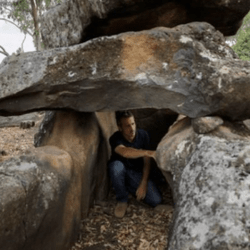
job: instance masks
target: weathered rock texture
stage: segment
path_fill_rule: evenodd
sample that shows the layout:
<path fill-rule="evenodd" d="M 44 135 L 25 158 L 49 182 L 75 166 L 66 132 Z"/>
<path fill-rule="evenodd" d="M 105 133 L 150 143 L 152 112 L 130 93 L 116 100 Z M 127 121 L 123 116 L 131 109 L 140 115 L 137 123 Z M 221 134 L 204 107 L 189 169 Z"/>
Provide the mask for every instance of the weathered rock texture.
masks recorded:
<path fill-rule="evenodd" d="M 227 116 L 233 119 L 244 119 L 250 116 L 249 80 L 250 72 L 250 63 L 235 59 L 236 55 L 224 42 L 223 36 L 210 25 L 206 23 L 193 23 L 180 26 L 173 29 L 161 28 L 135 33 L 127 33 L 116 36 L 98 38 L 86 43 L 67 48 L 60 48 L 37 53 L 28 53 L 15 57 L 6 58 L 0 66 L 0 115 L 8 115 L 22 113 L 34 110 L 61 108 L 73 109 L 79 111 L 115 110 L 145 108 L 167 108 L 190 117 L 197 117 L 212 114 Z"/>
<path fill-rule="evenodd" d="M 41 121 L 43 114 L 40 114 L 36 112 L 32 113 L 30 113 L 19 116 L 15 116 L 7 117 L 0 116 L 0 128 L 5 127 L 11 127 L 20 126 L 21 123 L 27 121 L 36 123 L 37 122 Z"/>
<path fill-rule="evenodd" d="M 122 32 L 133 31 L 139 31 L 153 28 L 161 26 L 164 27 L 174 27 L 178 25 L 196 21 L 204 21 L 212 24 L 225 35 L 234 35 L 238 29 L 244 16 L 248 13 L 250 6 L 250 0 L 220 0 L 204 1 L 192 0 L 140 0 L 136 1 L 132 0 L 75 0 L 65 1 L 52 9 L 44 15 L 42 23 L 42 36 L 47 48 L 62 47 L 77 44 L 81 42 L 98 36 L 118 34 Z"/>
<path fill-rule="evenodd" d="M 83 217 L 87 215 L 89 207 L 92 205 L 94 200 L 100 200 L 105 198 L 108 191 L 107 170 L 106 166 L 110 155 L 109 138 L 117 129 L 113 113 L 90 113 L 68 112 L 47 112 L 44 122 L 41 125 L 39 133 L 35 137 L 35 147 L 48 146 L 55 146 L 65 151 L 70 154 L 74 163 L 75 180 L 72 180 L 77 187 L 78 199 L 82 201 L 81 207 L 82 215 Z"/>
<path fill-rule="evenodd" d="M 192 119 L 192 126 L 195 132 L 199 134 L 205 134 L 210 132 L 217 128 L 219 126 L 223 124 L 223 119 L 219 117 L 202 117 L 198 118 Z"/>
<path fill-rule="evenodd" d="M 73 240 L 76 240 L 77 231 L 80 218 L 79 201 L 77 199 L 72 180 L 72 174 L 74 177 L 74 166 L 70 154 L 55 147 L 44 147 L 37 150 L 30 155 L 15 158 L 1 163 L 0 168 L 0 233 L 0 241 L 1 249 L 7 250 L 20 249 L 31 250 L 36 249 L 40 250 L 45 249 L 68 249 Z"/>
<path fill-rule="evenodd" d="M 107 171 L 106 166 L 109 155 L 108 138 L 117 129 L 114 120 L 114 114 L 107 113 L 48 112 L 45 118 L 46 123 L 41 124 L 40 132 L 36 137 L 36 144 L 41 146 L 28 155 L 2 162 L 0 166 L 0 236 L 1 249 L 7 250 L 20 249 L 30 250 L 37 249 L 53 249 L 67 250 L 77 239 L 81 219 L 87 215 L 89 208 L 95 200 L 105 199 L 108 190 Z"/>
<path fill-rule="evenodd" d="M 195 133 L 191 125 L 191 121 L 188 117 L 174 124 L 157 148 L 157 158 L 158 164 L 165 174 L 171 172 L 173 177 L 173 191 L 175 202 L 176 203 L 172 228 L 172 233 L 170 234 L 168 250 L 210 250 L 214 249 L 219 250 L 230 250 L 249 249 L 250 245 L 250 219 L 249 207 L 250 205 L 250 197 L 249 192 L 250 178 L 249 165 L 250 131 L 241 123 L 232 123 L 226 122 L 205 135 Z"/>

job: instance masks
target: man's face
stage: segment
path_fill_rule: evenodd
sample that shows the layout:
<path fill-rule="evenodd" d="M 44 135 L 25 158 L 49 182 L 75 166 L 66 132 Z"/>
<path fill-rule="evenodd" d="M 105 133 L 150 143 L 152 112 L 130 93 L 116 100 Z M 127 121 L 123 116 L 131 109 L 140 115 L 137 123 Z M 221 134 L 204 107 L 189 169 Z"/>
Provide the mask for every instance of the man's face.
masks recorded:
<path fill-rule="evenodd" d="M 121 126 L 120 124 L 119 129 L 122 133 L 125 139 L 131 142 L 134 140 L 136 133 L 136 124 L 133 116 L 131 117 L 125 117 L 121 118 Z"/>

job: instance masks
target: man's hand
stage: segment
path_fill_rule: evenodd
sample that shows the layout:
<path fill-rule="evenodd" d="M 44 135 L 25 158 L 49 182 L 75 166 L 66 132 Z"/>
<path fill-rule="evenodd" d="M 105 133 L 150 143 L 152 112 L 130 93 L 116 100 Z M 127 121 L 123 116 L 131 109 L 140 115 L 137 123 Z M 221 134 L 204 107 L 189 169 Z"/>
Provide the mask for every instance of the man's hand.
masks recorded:
<path fill-rule="evenodd" d="M 138 188 L 137 189 L 136 194 L 137 200 L 143 200 L 145 198 L 147 191 L 147 182 L 141 182 Z"/>

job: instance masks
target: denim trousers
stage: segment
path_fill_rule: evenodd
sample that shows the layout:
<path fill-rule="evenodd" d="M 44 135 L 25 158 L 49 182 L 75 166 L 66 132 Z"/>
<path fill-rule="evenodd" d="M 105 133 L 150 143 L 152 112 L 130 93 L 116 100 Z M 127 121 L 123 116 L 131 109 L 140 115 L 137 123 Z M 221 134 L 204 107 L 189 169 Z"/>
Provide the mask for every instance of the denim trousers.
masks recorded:
<path fill-rule="evenodd" d="M 136 191 L 139 185 L 142 178 L 142 172 L 139 172 L 129 168 L 125 166 L 122 162 L 117 160 L 118 161 L 113 161 L 108 163 L 108 168 L 110 179 L 111 177 L 112 186 L 114 189 L 116 196 L 117 201 L 120 202 L 127 202 L 128 200 L 128 194 L 131 193 L 136 196 Z M 162 202 L 162 198 L 161 194 L 154 181 L 149 178 L 147 187 L 147 191 L 146 195 L 144 199 L 144 202 L 153 207 L 154 207 Z"/>

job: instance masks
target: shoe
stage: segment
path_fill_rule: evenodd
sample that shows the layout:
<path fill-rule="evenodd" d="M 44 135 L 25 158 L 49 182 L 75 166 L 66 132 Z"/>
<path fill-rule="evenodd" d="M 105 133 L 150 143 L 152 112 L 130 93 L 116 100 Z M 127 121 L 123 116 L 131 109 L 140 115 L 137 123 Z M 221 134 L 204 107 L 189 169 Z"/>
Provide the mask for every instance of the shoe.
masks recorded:
<path fill-rule="evenodd" d="M 127 206 L 128 206 L 127 202 L 118 202 L 115 208 L 115 209 L 114 213 L 117 218 L 123 218 L 126 212 Z"/>

